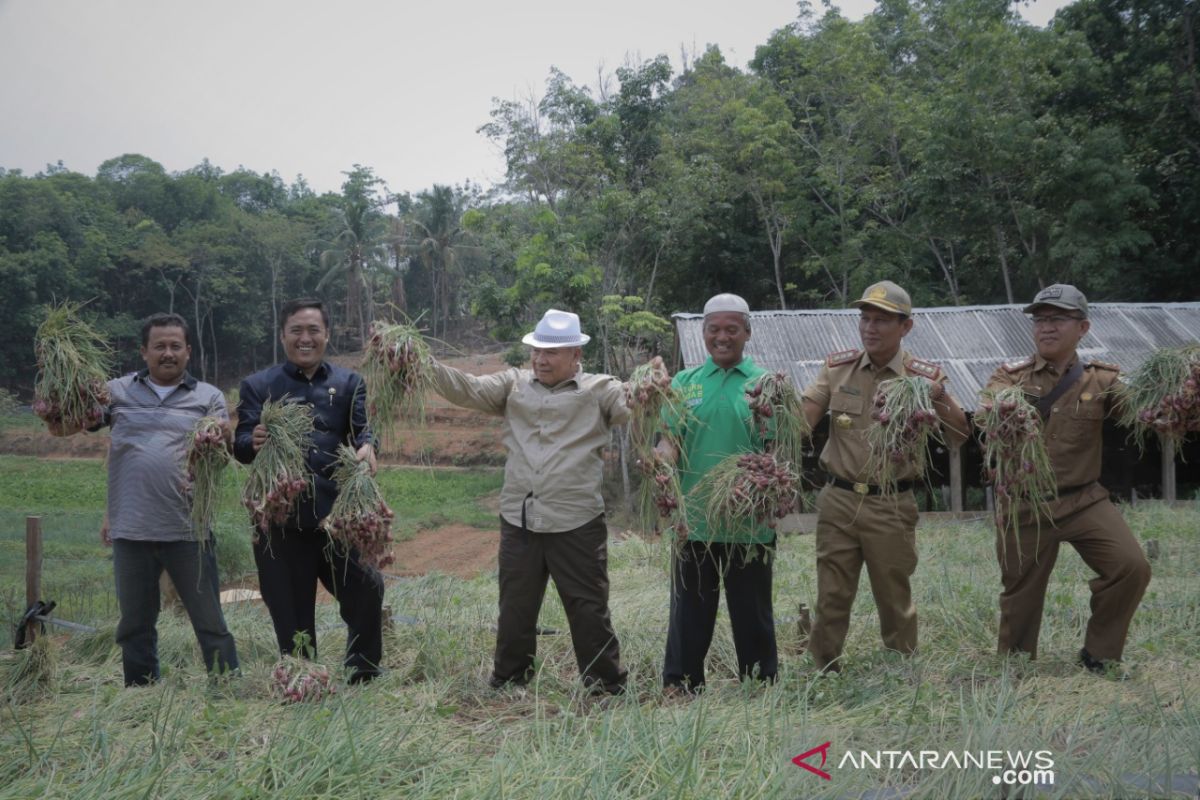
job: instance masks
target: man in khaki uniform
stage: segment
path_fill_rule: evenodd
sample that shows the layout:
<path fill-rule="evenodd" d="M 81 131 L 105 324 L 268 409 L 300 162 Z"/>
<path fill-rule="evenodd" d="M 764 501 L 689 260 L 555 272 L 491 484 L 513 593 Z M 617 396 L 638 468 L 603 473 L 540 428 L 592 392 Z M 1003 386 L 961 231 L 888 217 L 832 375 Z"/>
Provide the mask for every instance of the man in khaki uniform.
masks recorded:
<path fill-rule="evenodd" d="M 818 522 L 816 536 L 818 589 L 816 617 L 808 646 L 818 669 L 837 672 L 864 562 L 879 612 L 882 639 L 886 648 L 909 654 L 917 647 L 917 616 L 909 582 L 918 562 L 915 532 L 918 513 L 911 487 L 916 476 L 910 465 L 899 475 L 898 496 L 881 497 L 877 476 L 868 472 L 869 449 L 866 437 L 876 392 L 881 381 L 904 376 L 920 376 L 934 383 L 934 404 L 950 446 L 958 446 L 966 439 L 967 423 L 964 413 L 945 388 L 946 376 L 937 365 L 917 359 L 900 347 L 912 327 L 910 295 L 890 280 L 871 285 L 853 305 L 861 309 L 859 328 L 863 348 L 829 354 L 816 381 L 803 392 L 805 416 L 814 428 L 827 410 L 831 417 L 829 437 L 819 460 L 829 479 L 817 499 Z"/>
<path fill-rule="evenodd" d="M 989 380 L 988 389 L 1019 385 L 1041 413 L 1046 446 L 1059 490 L 1046 515 L 1036 519 L 1028 509 L 1018 511 L 1018 532 L 996 541 L 1003 588 L 1000 598 L 999 653 L 1026 652 L 1035 657 L 1047 584 L 1062 542 L 1069 542 L 1098 576 L 1091 581 L 1091 613 L 1079 662 L 1093 672 L 1103 671 L 1105 661 L 1120 660 L 1132 616 L 1150 580 L 1150 565 L 1106 489 L 1100 483 L 1103 420 L 1112 410 L 1119 368 L 1103 362 L 1081 360 L 1075 349 L 1090 327 L 1087 302 L 1083 293 L 1071 285 L 1054 285 L 1041 290 L 1024 312 L 1032 315 L 1037 354 L 999 367 Z"/>

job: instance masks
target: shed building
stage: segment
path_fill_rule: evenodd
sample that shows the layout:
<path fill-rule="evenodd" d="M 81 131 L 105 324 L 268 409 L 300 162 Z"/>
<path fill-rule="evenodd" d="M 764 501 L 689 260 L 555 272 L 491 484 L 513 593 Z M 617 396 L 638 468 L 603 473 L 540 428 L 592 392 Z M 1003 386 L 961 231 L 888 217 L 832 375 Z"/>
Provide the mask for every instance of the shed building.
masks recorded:
<path fill-rule="evenodd" d="M 998 365 L 1022 358 L 1033 352 L 1030 324 L 1020 305 L 914 308 L 914 325 L 903 346 L 918 357 L 938 364 L 947 372 L 951 392 L 969 414 L 976 410 L 979 392 Z M 860 347 L 856 309 L 752 312 L 752 335 L 745 352 L 765 369 L 783 371 L 801 388 L 814 381 L 827 353 Z M 1090 329 L 1078 348 L 1082 357 L 1117 363 L 1125 373 L 1136 368 L 1155 349 L 1200 342 L 1200 302 L 1188 303 L 1094 303 L 1089 306 Z M 1141 455 L 1127 444 L 1125 433 L 1112 427 L 1105 437 L 1105 486 L 1122 495 L 1156 486 L 1163 497 L 1174 499 L 1176 454 L 1152 449 Z M 964 486 L 979 486 L 979 450 L 972 440 L 961 454 L 944 453 L 934 461 L 933 485 L 948 486 L 953 508 L 961 508 Z M 702 335 L 702 314 L 678 313 L 673 315 L 676 333 L 675 366 L 680 369 L 695 366 L 707 358 Z M 1188 446 L 1186 464 L 1195 465 L 1200 455 L 1195 443 Z"/>

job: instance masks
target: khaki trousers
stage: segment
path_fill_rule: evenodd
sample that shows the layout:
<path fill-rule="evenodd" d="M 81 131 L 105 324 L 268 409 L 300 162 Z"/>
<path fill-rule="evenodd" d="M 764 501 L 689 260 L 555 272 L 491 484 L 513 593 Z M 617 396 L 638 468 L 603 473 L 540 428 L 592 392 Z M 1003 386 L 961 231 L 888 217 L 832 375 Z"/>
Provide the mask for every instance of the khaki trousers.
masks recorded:
<path fill-rule="evenodd" d="M 1091 589 L 1091 616 L 1087 624 L 1084 645 L 1090 655 L 1098 661 L 1121 658 L 1130 622 L 1150 579 L 1150 565 L 1120 512 L 1109 500 L 1107 491 L 1099 483 L 1054 502 L 1050 518 L 1042 518 L 1039 525 L 1023 519 L 1016 534 L 1010 533 L 1003 539 L 997 534 L 997 553 L 1003 588 L 1000 599 L 999 653 L 1024 652 L 1036 657 L 1046 589 L 1061 543 L 1070 543 L 1097 576 L 1088 582 Z"/>
<path fill-rule="evenodd" d="M 919 512 L 911 490 L 894 497 L 864 496 L 833 486 L 826 486 L 819 494 L 817 502 L 818 517 L 816 538 L 818 599 L 809 647 L 818 668 L 836 667 L 844 646 L 862 566 L 866 565 L 871 587 L 879 612 L 882 641 L 886 648 L 911 654 L 917 647 L 917 612 L 912 598 L 910 580 L 918 564 L 915 529 Z"/>

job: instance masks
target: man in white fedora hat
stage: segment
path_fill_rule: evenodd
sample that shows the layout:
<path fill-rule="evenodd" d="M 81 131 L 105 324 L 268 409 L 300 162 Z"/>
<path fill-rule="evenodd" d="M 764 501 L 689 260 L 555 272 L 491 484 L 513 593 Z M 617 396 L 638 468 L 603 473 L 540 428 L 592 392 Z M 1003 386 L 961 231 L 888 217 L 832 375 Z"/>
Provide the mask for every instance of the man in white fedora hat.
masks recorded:
<path fill-rule="evenodd" d="M 522 342 L 532 348 L 531 369 L 510 369 L 478 377 L 431 360 L 435 389 L 451 403 L 504 417 L 504 443 L 508 454 L 500 500 L 499 613 L 491 686 L 524 685 L 533 677 L 538 617 L 548 578 L 553 578 L 567 616 L 578 666 L 585 685 L 594 692 L 623 692 L 627 674 L 622 665 L 608 607 L 607 534 L 601 490 L 604 447 L 609 443 L 611 427 L 625 423 L 629 415 L 621 383 L 611 376 L 581 372 L 582 347 L 591 338 L 581 332 L 577 314 L 550 308 Z"/>

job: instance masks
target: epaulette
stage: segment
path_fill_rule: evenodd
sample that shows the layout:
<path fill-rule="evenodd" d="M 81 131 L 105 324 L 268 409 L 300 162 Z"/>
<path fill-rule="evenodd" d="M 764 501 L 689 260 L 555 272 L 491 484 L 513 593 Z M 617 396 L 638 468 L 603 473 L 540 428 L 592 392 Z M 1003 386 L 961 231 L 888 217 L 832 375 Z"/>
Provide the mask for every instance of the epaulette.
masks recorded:
<path fill-rule="evenodd" d="M 931 379 L 935 379 L 940 375 L 941 371 L 940 367 L 934 363 L 915 358 L 910 358 L 905 364 L 905 368 L 914 373 L 923 377 Z"/>
<path fill-rule="evenodd" d="M 1106 362 L 1093 359 L 1088 361 L 1088 366 L 1115 372 L 1120 372 L 1120 366 L 1107 362 Z"/>
<path fill-rule="evenodd" d="M 1024 358 L 1003 364 L 1002 367 L 1006 372 L 1013 373 L 1021 370 L 1033 365 L 1034 361 L 1033 356 L 1027 356 Z"/>
<path fill-rule="evenodd" d="M 833 367 L 849 363 L 858 359 L 861 354 L 861 350 L 855 349 L 849 349 L 828 354 L 826 358 L 827 366 Z"/>

